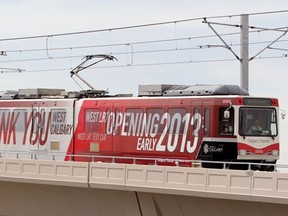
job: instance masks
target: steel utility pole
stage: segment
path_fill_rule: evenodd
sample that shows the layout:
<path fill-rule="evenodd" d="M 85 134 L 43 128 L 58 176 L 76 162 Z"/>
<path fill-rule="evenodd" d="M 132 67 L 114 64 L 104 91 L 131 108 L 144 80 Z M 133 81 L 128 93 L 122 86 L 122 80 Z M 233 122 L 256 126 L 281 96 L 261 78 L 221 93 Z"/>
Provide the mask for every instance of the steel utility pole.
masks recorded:
<path fill-rule="evenodd" d="M 248 14 L 242 14 L 241 17 L 241 41 L 240 62 L 240 66 L 241 70 L 240 75 L 240 83 L 241 87 L 249 92 L 248 89 L 249 91 L 249 19 Z"/>
<path fill-rule="evenodd" d="M 225 24 L 222 23 L 208 22 L 205 17 L 203 23 L 207 23 L 208 25 L 219 38 L 223 43 L 224 45 L 223 47 L 229 50 L 235 57 L 235 58 L 239 60 L 240 64 L 240 86 L 244 89 L 248 91 L 249 87 L 249 81 L 248 83 L 249 77 L 249 60 L 250 62 L 249 55 L 249 35 L 248 14 L 242 14 L 241 17 L 241 25 L 237 25 Z M 229 46 L 221 36 L 212 26 L 212 24 L 217 25 L 231 26 L 236 27 L 240 27 L 241 29 L 241 36 L 240 41 L 241 45 L 240 56 L 239 56 L 232 50 L 231 46 Z"/>
<path fill-rule="evenodd" d="M 240 61 L 240 85 L 241 87 L 249 92 L 249 62 L 254 59 L 267 49 L 272 49 L 271 45 L 273 44 L 286 35 L 288 31 L 288 27 L 274 28 L 275 29 L 261 27 L 249 26 L 249 15 L 247 14 L 242 14 L 240 18 L 241 18 L 241 25 L 233 25 L 229 24 L 212 22 L 208 22 L 206 18 L 202 18 L 204 19 L 203 23 L 209 24 L 208 25 L 224 44 L 224 46 L 218 46 L 208 45 L 207 44 L 208 48 L 213 47 L 220 47 L 228 49 L 235 57 L 236 59 Z M 250 57 L 249 56 L 249 28 L 258 29 L 260 33 L 260 31 L 271 31 L 283 33 L 279 36 L 273 41 L 266 46 L 256 54 L 254 56 Z M 240 40 L 241 44 L 240 52 L 240 56 L 237 55 L 221 36 L 212 26 L 212 24 L 215 25 L 231 26 L 236 27 L 240 27 L 241 29 L 241 36 Z"/>

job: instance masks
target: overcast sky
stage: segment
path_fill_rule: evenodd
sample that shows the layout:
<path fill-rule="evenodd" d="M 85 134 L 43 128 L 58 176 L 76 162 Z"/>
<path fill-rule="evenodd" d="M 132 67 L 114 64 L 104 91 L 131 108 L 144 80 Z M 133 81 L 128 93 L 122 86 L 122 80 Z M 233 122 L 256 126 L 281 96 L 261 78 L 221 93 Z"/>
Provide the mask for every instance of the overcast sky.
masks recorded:
<path fill-rule="evenodd" d="M 185 84 L 196 84 L 200 83 L 211 84 L 217 83 L 224 84 L 240 84 L 240 64 L 229 50 L 221 48 L 199 49 L 200 45 L 224 45 L 217 37 L 204 38 L 200 36 L 215 35 L 211 29 L 200 20 L 142 28 L 106 31 L 92 34 L 82 34 L 55 38 L 54 34 L 105 29 L 111 29 L 120 27 L 207 17 L 235 15 L 287 10 L 288 6 L 286 0 L 255 0 L 251 1 L 235 0 L 204 0 L 200 1 L 184 0 L 173 1 L 169 0 L 101 0 L 18 0 L 8 1 L 0 0 L 1 5 L 0 10 L 0 39 L 4 39 L 40 35 L 53 35 L 50 37 L 27 40 L 0 40 L 0 51 L 6 51 L 8 56 L 0 56 L 0 68 L 25 69 L 21 74 L 5 70 L 0 76 L 0 90 L 11 89 L 44 87 L 55 88 L 64 88 L 68 90 L 79 90 L 78 86 L 70 77 L 69 71 L 82 62 L 81 58 L 86 55 L 97 54 L 113 54 L 119 61 L 99 63 L 99 67 L 80 74 L 97 88 L 108 89 L 112 94 L 123 93 L 130 93 L 137 94 L 138 84 L 154 84 L 158 83 Z M 254 95 L 279 97 L 281 109 L 288 111 L 287 94 L 288 90 L 287 79 L 288 58 L 284 58 L 288 51 L 271 50 L 269 49 L 260 54 L 261 59 L 256 59 L 250 62 L 250 83 L 249 87 L 250 93 Z M 268 28 L 287 27 L 288 12 L 273 14 L 249 16 L 249 25 Z M 273 41 L 284 33 L 271 31 L 250 34 L 250 41 L 250 57 L 268 45 L 267 41 Z M 222 34 L 231 34 L 223 39 L 239 54 L 240 37 L 231 33 L 240 31 L 237 27 L 221 26 L 213 26 Z M 216 19 L 207 19 L 212 21 L 230 24 L 240 24 L 239 16 L 232 16 Z M 286 161 L 288 137 L 282 134 L 281 139 L 282 154 L 281 160 Z M 274 48 L 288 49 L 287 35 L 280 39 L 284 41 L 273 44 Z M 281 121 L 281 134 L 287 133 L 288 125 L 287 120 Z M 139 42 L 155 41 L 173 39 L 169 42 L 143 43 Z M 187 39 L 199 36 L 199 39 Z M 170 53 L 167 49 L 175 49 Z M 59 50 L 54 48 L 64 48 Z"/>

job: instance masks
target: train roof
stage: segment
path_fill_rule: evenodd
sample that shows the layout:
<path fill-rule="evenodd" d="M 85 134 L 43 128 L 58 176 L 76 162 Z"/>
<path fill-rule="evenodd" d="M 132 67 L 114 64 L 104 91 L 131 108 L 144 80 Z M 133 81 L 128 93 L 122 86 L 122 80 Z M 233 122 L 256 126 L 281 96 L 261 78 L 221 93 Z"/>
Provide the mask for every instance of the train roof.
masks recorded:
<path fill-rule="evenodd" d="M 178 85 L 160 84 L 158 85 L 139 85 L 138 97 L 149 97 L 158 96 L 163 97 L 196 96 L 218 96 L 231 95 L 246 96 L 250 94 L 247 91 L 241 88 L 237 85 Z M 100 90 L 91 90 L 75 92 L 68 92 L 63 89 L 61 89 L 33 88 L 35 89 L 24 89 L 14 90 L 0 91 L 0 100 L 19 99 L 32 99 L 49 98 L 53 99 L 58 98 L 58 99 L 65 98 L 80 98 L 121 97 L 130 97 L 134 95 L 130 94 L 125 94 L 109 95 L 106 91 Z"/>
<path fill-rule="evenodd" d="M 204 85 L 200 84 L 202 85 L 140 85 L 139 88 L 139 96 L 198 96 L 219 95 L 237 95 L 246 96 L 250 94 L 245 90 L 237 85 Z"/>

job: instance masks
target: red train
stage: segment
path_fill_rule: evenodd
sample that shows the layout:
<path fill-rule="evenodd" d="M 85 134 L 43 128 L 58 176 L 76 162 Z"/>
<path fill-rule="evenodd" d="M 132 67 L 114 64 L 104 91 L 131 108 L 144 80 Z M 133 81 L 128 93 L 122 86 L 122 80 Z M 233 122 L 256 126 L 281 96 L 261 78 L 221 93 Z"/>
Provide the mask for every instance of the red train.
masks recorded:
<path fill-rule="evenodd" d="M 276 162 L 279 157 L 278 113 L 279 111 L 278 100 L 274 98 L 252 97 L 246 91 L 235 85 L 206 85 L 184 86 L 160 85 L 141 85 L 139 89 L 139 97 L 115 96 L 106 95 L 101 91 L 93 91 L 71 95 L 61 93 L 61 90 L 33 89 L 20 90 L 19 92 L 6 92 L 0 101 L 0 149 L 1 155 L 7 157 L 15 154 L 20 157 L 35 155 L 44 158 L 48 156 L 64 160 L 92 160 L 91 156 L 95 156 L 94 160 L 107 160 L 113 156 L 121 157 L 144 158 L 154 160 L 158 163 L 174 163 L 180 160 L 186 161 L 192 160 L 268 162 Z"/>

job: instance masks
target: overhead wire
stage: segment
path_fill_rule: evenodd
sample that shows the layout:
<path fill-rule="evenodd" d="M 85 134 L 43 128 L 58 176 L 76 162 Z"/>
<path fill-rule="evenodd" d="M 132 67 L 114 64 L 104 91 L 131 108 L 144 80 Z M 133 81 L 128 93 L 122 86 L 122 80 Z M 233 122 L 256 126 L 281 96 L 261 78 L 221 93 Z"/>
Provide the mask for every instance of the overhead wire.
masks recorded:
<path fill-rule="evenodd" d="M 68 32 L 64 33 L 48 34 L 40 35 L 28 36 L 18 37 L 4 38 L 0 38 L 0 41 L 23 40 L 32 39 L 43 38 L 52 37 L 69 36 L 82 34 L 86 34 L 102 32 L 107 31 L 114 31 L 130 29 L 141 28 L 148 27 L 178 23 L 189 22 L 193 21 L 202 20 L 203 18 L 210 19 L 214 19 L 234 17 L 239 17 L 243 14 L 235 14 L 233 15 L 226 15 L 214 16 L 202 17 L 185 19 L 168 21 L 152 23 L 141 24 L 137 25 L 126 26 L 110 28 L 99 29 L 83 31 Z M 249 16 L 262 15 L 272 14 L 279 13 L 288 13 L 288 10 L 279 10 L 275 11 L 270 11 L 254 13 L 248 13 Z"/>
<path fill-rule="evenodd" d="M 5 50 L 6 53 L 21 52 L 33 52 L 52 51 L 66 50 L 77 49 L 96 48 L 107 47 L 124 46 L 127 44 L 138 45 L 142 44 L 157 43 L 172 42 L 184 40 L 192 40 L 210 38 L 214 38 L 218 37 L 214 34 L 212 35 L 206 35 L 196 36 L 177 38 L 172 38 L 164 39 L 152 40 L 140 41 L 128 42 L 109 44 L 88 45 L 82 46 L 59 47 L 49 48 L 48 45 L 44 48 L 33 49 Z M 232 32 L 234 33 L 230 33 L 218 34 L 222 37 L 236 35 L 240 35 L 240 32 Z M 255 31 L 249 31 L 249 33 L 258 33 L 265 30 L 263 30 L 259 31 L 259 30 Z M 281 29 L 286 28 L 288 27 L 280 27 L 275 29 Z M 47 44 L 47 40 L 46 43 Z"/>
<path fill-rule="evenodd" d="M 173 38 L 154 40 L 138 41 L 109 44 L 88 45 L 84 46 L 64 47 L 57 47 L 51 48 L 45 47 L 47 48 L 31 49 L 11 50 L 10 50 L 5 51 L 9 53 L 18 52 L 33 52 L 46 51 L 47 49 L 50 51 L 76 49 L 95 48 L 119 46 L 124 46 L 128 44 L 136 45 L 154 43 L 174 42 L 177 40 L 177 41 L 186 40 L 201 39 L 215 37 L 217 36 L 213 35 L 204 35 L 202 36 L 198 36 L 179 38 Z M 234 32 L 236 33 L 221 34 L 221 36 L 225 36 L 232 35 L 240 34 L 240 32 Z"/>
<path fill-rule="evenodd" d="M 206 63 L 225 62 L 230 62 L 237 61 L 237 59 L 233 58 L 228 58 L 226 59 L 220 59 L 200 60 L 196 60 L 190 61 L 192 60 L 180 61 L 158 62 L 150 63 L 139 63 L 130 65 L 124 64 L 119 65 L 99 66 L 92 67 L 86 70 L 101 69 L 117 68 L 132 67 L 139 67 L 152 66 L 171 65 L 190 64 Z M 57 72 L 66 72 L 70 70 L 72 68 L 56 68 L 52 69 L 41 69 L 29 70 L 25 70 L 25 73 L 38 73 Z M 259 60 L 276 59 L 280 59 L 287 58 L 288 56 L 288 55 L 276 55 L 278 56 L 257 57 L 253 60 Z M 18 73 L 20 72 L 15 70 L 13 71 L 9 71 L 9 73 Z"/>
<path fill-rule="evenodd" d="M 46 38 L 46 48 L 29 49 L 9 50 L 4 52 L 10 53 L 17 52 L 21 53 L 20 59 L 12 60 L 0 61 L 0 63 L 18 62 L 39 61 L 52 60 L 79 58 L 84 57 L 79 55 L 71 56 L 72 55 L 55 56 L 51 57 L 50 51 L 74 50 L 78 49 L 103 48 L 119 46 L 127 46 L 128 43 L 131 46 L 158 43 L 162 43 L 175 42 L 176 48 L 165 49 L 135 50 L 133 47 L 133 53 L 129 52 L 130 51 L 124 52 L 112 52 L 110 48 L 110 54 L 117 55 L 126 55 L 130 53 L 133 59 L 135 54 L 143 54 L 167 52 L 176 51 L 194 50 L 199 49 L 204 49 L 199 47 L 191 47 L 191 40 L 210 38 L 217 37 L 216 35 L 204 35 L 178 38 L 177 35 L 176 23 L 196 21 L 199 20 L 203 20 L 203 17 L 197 18 L 178 20 L 162 22 L 128 26 L 112 28 L 91 30 L 87 31 L 71 32 L 55 34 L 44 35 L 28 36 L 24 37 L 4 38 L 0 39 L 0 41 L 23 40 L 29 39 Z M 111 41 L 111 32 L 113 31 L 129 29 L 140 28 L 162 25 L 166 25 L 169 24 L 174 24 L 174 38 L 140 41 L 118 43 L 112 44 Z M 81 34 L 86 34 L 102 32 L 105 31 L 110 31 L 110 44 L 87 45 L 83 46 L 57 47 L 49 47 L 49 41 L 52 37 L 69 36 Z M 37 58 L 22 58 L 22 54 L 26 52 L 42 52 L 45 51 L 47 57 Z M 261 15 L 277 13 L 287 13 L 288 10 L 283 10 L 281 11 L 272 11 L 257 13 L 251 13 L 248 15 Z M 214 16 L 209 17 L 205 17 L 205 19 L 211 19 L 226 18 L 228 17 L 231 22 L 231 17 L 241 16 L 241 13 L 236 15 Z M 183 41 L 188 39 L 189 43 L 189 47 L 178 47 L 178 42 Z M 226 36 L 239 35 L 240 32 L 232 32 L 225 34 L 220 34 L 222 37 Z M 251 45 L 255 44 L 268 43 L 268 41 L 264 41 L 262 42 L 258 42 L 248 43 Z M 206 60 L 198 61 L 199 63 L 204 62 L 213 62 L 214 60 Z M 265 31 L 265 29 L 254 31 L 256 30 L 249 31 L 250 33 L 262 31 Z M 134 64 L 129 63 L 129 66 L 135 66 L 133 60 L 130 61 Z M 286 42 L 288 40 L 280 40 L 276 43 L 282 42 Z M 239 46 L 242 44 L 231 44 L 231 46 Z M 190 62 L 198 62 L 192 60 L 190 55 Z M 142 64 L 142 66 L 146 65 L 148 67 L 149 63 L 147 64 Z M 287 28 L 287 27 L 276 28 L 278 29 Z M 150 64 L 155 65 L 154 62 Z M 44 70 L 37 70 L 40 71 L 46 71 Z M 159 63 L 160 66 L 162 63 Z"/>
<path fill-rule="evenodd" d="M 46 48 L 31 49 L 11 50 L 4 51 L 7 53 L 13 53 L 17 52 L 22 54 L 26 52 L 41 52 L 45 51 L 48 58 L 35 58 L 29 59 L 13 60 L 16 61 L 27 61 L 32 60 L 30 61 L 39 60 L 52 59 L 52 58 L 49 53 L 49 51 L 55 51 L 72 50 L 83 49 L 100 48 L 120 46 L 127 46 L 127 44 L 132 45 L 137 45 L 142 44 L 172 42 L 176 40 L 178 41 L 182 41 L 186 40 L 191 42 L 191 40 L 196 39 L 201 39 L 205 38 L 216 37 L 215 35 L 206 35 L 202 36 L 198 36 L 181 38 L 173 38 L 157 40 L 140 41 L 134 42 L 125 43 L 105 44 L 91 45 L 81 46 L 59 47 L 49 48 L 47 42 L 46 43 Z M 273 42 L 271 41 L 262 41 L 260 42 L 249 42 L 249 45 L 256 45 L 268 43 Z M 160 51 L 156 50 L 151 50 L 147 51 L 134 51 L 135 55 L 137 53 L 161 52 Z M 240 34 L 239 32 L 233 32 L 235 33 L 219 34 L 222 36 L 226 36 Z M 63 56 L 59 57 L 53 57 L 53 59 L 61 59 L 71 57 L 71 56 Z M 283 40 L 278 40 L 277 43 L 283 42 L 287 42 L 288 40 L 282 39 Z M 233 46 L 239 46 L 242 44 L 234 44 L 236 43 L 230 45 Z M 195 49 L 199 49 L 199 47 L 193 47 L 195 48 L 190 48 L 191 50 Z M 114 51 L 114 54 L 128 54 L 126 53 L 115 53 Z M 77 57 L 82 57 L 80 56 L 72 56 L 72 58 Z M 7 61 L 0 61 L 1 62 L 9 62 Z M 112 54 L 111 50 L 109 54 Z M 165 49 L 162 51 L 166 51 Z M 48 37 L 47 40 L 48 42 Z M 11 62 L 13 61 L 12 59 Z"/>
<path fill-rule="evenodd" d="M 47 55 L 47 57 L 37 58 L 24 58 L 16 59 L 12 60 L 12 59 L 0 61 L 0 63 L 17 62 L 37 61 L 54 60 L 64 59 L 75 58 L 81 58 L 84 56 L 82 55 L 76 55 L 58 56 L 54 56 L 52 59 L 51 56 Z M 204 49 L 203 46 L 194 47 L 188 46 L 190 47 L 185 47 L 174 49 L 176 48 L 160 49 L 139 50 L 137 51 L 133 50 L 133 54 L 143 54 L 156 53 L 167 52 L 176 51 L 195 50 Z M 99 47 L 96 45 L 97 46 L 90 45 L 92 46 L 86 46 L 80 47 L 74 48 L 76 47 L 67 48 L 67 50 L 70 49 L 70 50 L 75 49 L 85 49 Z M 262 41 L 260 42 L 250 42 L 249 45 L 251 45 L 268 44 L 272 42 L 273 41 Z M 116 55 L 126 55 L 131 53 L 131 51 L 127 51 L 125 52 L 112 52 L 109 54 Z M 232 47 L 242 46 L 241 45 L 240 43 L 236 44 L 235 43 L 230 46 Z M 275 43 L 287 42 L 288 40 L 284 39 L 285 40 L 280 40 Z M 217 46 L 214 46 L 210 45 L 209 48 L 217 48 Z M 190 40 L 190 38 L 185 38 L 185 40 Z M 23 53 L 23 50 L 19 51 L 17 51 Z M 51 48 L 50 50 L 56 50 L 52 48 Z M 46 49 L 42 49 L 43 52 Z M 123 45 L 124 47 L 124 44 L 120 44 Z"/>

